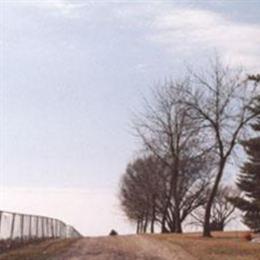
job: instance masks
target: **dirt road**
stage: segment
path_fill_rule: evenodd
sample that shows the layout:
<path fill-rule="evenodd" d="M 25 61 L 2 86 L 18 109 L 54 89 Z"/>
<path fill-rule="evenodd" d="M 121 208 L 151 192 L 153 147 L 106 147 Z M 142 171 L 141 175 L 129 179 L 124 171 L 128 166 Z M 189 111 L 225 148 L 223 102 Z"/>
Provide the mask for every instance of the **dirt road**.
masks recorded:
<path fill-rule="evenodd" d="M 68 259 L 75 260 L 134 260 L 194 260 L 194 258 L 184 251 L 181 247 L 165 242 L 161 242 L 152 238 L 145 236 L 116 236 L 114 237 L 92 238 L 84 238 L 79 240 L 70 247 L 66 252 L 59 256 L 55 256 L 55 260 L 64 260 Z"/>

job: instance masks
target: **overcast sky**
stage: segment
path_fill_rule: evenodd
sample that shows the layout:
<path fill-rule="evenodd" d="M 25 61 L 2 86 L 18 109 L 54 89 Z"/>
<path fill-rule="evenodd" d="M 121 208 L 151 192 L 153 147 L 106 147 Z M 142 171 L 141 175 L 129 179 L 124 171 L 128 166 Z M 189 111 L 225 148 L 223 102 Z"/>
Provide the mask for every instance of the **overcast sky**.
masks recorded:
<path fill-rule="evenodd" d="M 149 95 L 151 87 L 166 78 L 178 77 L 184 73 L 186 65 L 198 67 L 205 65 L 209 57 L 217 52 L 222 58 L 233 66 L 243 65 L 248 72 L 260 72 L 260 1 L 113 1 L 41 0 L 0 0 L 0 145 L 0 185 L 5 187 L 1 192 L 0 208 L 47 215 L 58 217 L 74 225 L 85 234 L 107 234 L 109 228 L 118 228 L 125 232 L 131 230 L 123 220 L 116 198 L 120 176 L 138 148 L 138 144 L 130 133 L 130 121 L 132 112 L 139 109 L 143 95 Z M 91 225 L 95 216 L 100 224 Z"/>

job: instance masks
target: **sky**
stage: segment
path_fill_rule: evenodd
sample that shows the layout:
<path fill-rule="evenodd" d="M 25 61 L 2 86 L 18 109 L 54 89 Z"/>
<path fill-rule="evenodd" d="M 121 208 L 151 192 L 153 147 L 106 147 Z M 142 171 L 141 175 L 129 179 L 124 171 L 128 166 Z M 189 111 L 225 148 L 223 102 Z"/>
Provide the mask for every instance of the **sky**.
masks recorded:
<path fill-rule="evenodd" d="M 233 66 L 244 66 L 245 70 L 252 73 L 260 71 L 260 1 L 105 1 L 49 0 L 0 0 L 0 187 L 0 209 L 57 217 L 73 225 L 82 233 L 88 235 L 98 235 L 107 234 L 113 227 L 122 233 L 134 232 L 134 227 L 129 225 L 120 209 L 117 197 L 119 189 L 120 177 L 124 172 L 126 166 L 140 147 L 131 130 L 131 118 L 134 112 L 141 110 L 142 98 L 149 95 L 153 87 L 168 78 L 175 78 L 185 74 L 185 66 L 200 67 L 206 66 L 209 58 L 217 52 L 222 59 Z"/>

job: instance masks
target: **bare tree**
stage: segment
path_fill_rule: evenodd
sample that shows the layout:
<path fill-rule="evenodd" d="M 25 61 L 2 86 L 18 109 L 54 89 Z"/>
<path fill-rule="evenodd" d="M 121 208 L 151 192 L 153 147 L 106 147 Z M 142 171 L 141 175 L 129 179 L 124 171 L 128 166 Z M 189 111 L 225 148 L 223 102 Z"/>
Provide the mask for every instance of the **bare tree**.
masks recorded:
<path fill-rule="evenodd" d="M 165 181 L 164 199 L 161 203 L 161 220 L 162 232 L 169 230 L 173 232 L 182 232 L 181 224 L 190 212 L 199 206 L 204 201 L 202 198 L 204 190 L 208 183 L 209 177 L 208 171 L 210 159 L 212 159 L 210 155 L 210 149 L 207 145 L 207 136 L 201 134 L 201 122 L 192 119 L 196 114 L 192 108 L 184 103 L 178 101 L 184 99 L 187 94 L 185 90 L 189 81 L 184 81 L 180 82 L 171 82 L 153 92 L 153 100 L 145 101 L 145 112 L 134 119 L 134 128 L 137 135 L 141 140 L 147 152 L 156 157 L 165 168 L 163 176 L 167 181 Z"/>
<path fill-rule="evenodd" d="M 212 142 L 215 146 L 215 151 L 217 155 L 217 162 L 218 166 L 213 185 L 206 205 L 203 234 L 205 236 L 210 236 L 210 219 L 213 202 L 218 190 L 219 184 L 223 176 L 225 167 L 229 160 L 239 139 L 248 125 L 257 115 L 250 113 L 248 108 L 252 105 L 253 99 L 259 90 L 256 85 L 250 84 L 244 76 L 242 72 L 225 67 L 216 59 L 209 71 L 202 73 L 192 73 L 191 78 L 192 88 L 185 88 L 186 95 L 184 100 L 180 100 L 181 103 L 184 103 L 195 112 L 194 120 L 200 121 L 204 128 L 204 134 L 212 137 Z"/>
<path fill-rule="evenodd" d="M 218 191 L 214 199 L 211 212 L 210 225 L 211 231 L 223 231 L 226 226 L 233 220 L 237 217 L 234 214 L 236 208 L 235 207 L 230 201 L 229 199 L 230 197 L 238 195 L 239 192 L 233 188 L 228 186 L 222 186 L 220 187 L 219 187 Z M 189 224 L 203 226 L 204 222 L 203 218 L 205 214 L 206 205 L 203 205 L 192 213 L 191 215 L 194 220 Z"/>

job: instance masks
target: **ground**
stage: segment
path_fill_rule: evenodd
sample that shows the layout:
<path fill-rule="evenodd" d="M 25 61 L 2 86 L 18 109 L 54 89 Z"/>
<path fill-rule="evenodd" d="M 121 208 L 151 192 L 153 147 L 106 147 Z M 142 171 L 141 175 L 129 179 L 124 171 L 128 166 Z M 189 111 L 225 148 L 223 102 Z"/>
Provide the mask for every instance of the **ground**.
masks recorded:
<path fill-rule="evenodd" d="M 156 236 L 156 239 L 168 242 L 172 244 L 177 245 L 184 249 L 194 257 L 199 260 L 260 260 L 260 243 L 255 243 L 249 242 L 246 238 L 249 233 L 247 232 L 213 232 L 213 238 L 202 238 L 200 234 L 173 235 L 160 235 Z"/>
<path fill-rule="evenodd" d="M 63 260 L 69 259 L 76 260 L 148 260 L 211 260 L 260 260 L 260 244 L 250 242 L 246 241 L 244 233 L 234 232 L 232 233 L 216 233 L 214 238 L 210 239 L 201 238 L 199 234 L 175 235 L 138 235 L 89 238 L 58 240 L 46 241 L 36 245 L 30 245 L 18 250 L 11 251 L 0 256 L 0 260 Z"/>

